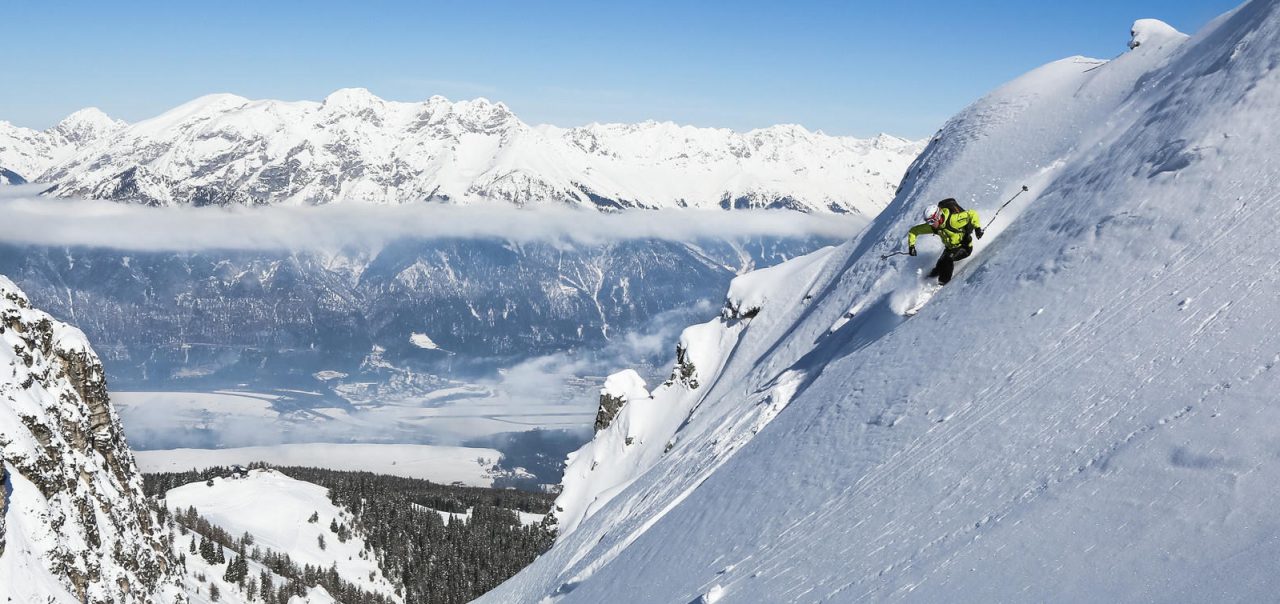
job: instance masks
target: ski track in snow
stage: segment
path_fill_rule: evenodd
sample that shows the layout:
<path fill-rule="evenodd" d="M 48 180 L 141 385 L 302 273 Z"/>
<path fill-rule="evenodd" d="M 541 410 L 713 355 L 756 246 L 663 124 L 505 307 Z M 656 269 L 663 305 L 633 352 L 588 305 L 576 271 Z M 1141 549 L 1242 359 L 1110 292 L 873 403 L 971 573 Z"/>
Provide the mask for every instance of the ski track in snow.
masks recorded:
<path fill-rule="evenodd" d="M 966 438 L 985 431 L 996 418 L 1006 417 L 1012 406 L 1034 398 L 1068 369 L 1099 354 L 1096 343 L 1118 341 L 1139 325 L 1130 319 L 1150 315 L 1154 307 L 1169 304 L 1168 296 L 1154 295 L 1157 289 L 1169 289 L 1172 284 L 1164 278 L 1167 273 L 1178 277 L 1173 292 L 1204 283 L 1199 274 L 1183 270 L 1230 237 L 1240 238 L 1239 229 L 1247 225 L 1255 227 L 1254 237 L 1262 237 L 1280 228 L 1274 212 L 1258 211 L 1241 219 L 1240 215 L 1250 204 L 1242 204 L 1220 222 L 1231 224 L 1193 252 L 1178 255 L 1165 272 L 1149 275 L 1146 287 L 1119 291 L 1092 319 L 1085 329 L 1071 328 L 1062 342 L 1042 358 L 1033 357 L 1007 377 L 1008 385 L 986 387 L 973 398 L 994 403 L 975 411 L 975 404 L 968 402 L 880 466 L 812 513 L 793 523 L 789 529 L 779 534 L 783 539 L 751 566 L 768 576 L 788 567 L 799 552 L 811 546 L 812 527 L 816 524 L 833 524 L 861 498 L 884 499 L 903 490 L 907 484 L 901 477 L 921 474 Z M 1078 466 L 1064 468 L 1058 467 L 1031 486 L 1023 495 L 1005 505 L 1005 512 L 984 517 L 969 530 L 946 536 L 888 566 L 884 572 L 912 563 L 944 542 L 975 537 L 976 532 L 1012 513 L 1015 506 L 1029 504 L 1034 498 L 1105 461 L 1114 452 L 1140 436 L 1194 412 L 1195 406 L 1189 406 L 1133 431 L 1117 441 L 1102 447 L 1100 452 Z M 1170 368 L 1147 378 L 1144 383 L 1158 382 Z M 875 587 L 857 595 L 859 599 L 875 597 Z M 1250 293 L 1263 279 L 1248 282 L 1244 289 Z M 826 595 L 839 596 L 852 582 Z M 862 545 L 856 544 L 840 552 L 846 555 Z M 1102 422 L 1108 423 L 1120 414 L 1118 410 Z M 1217 285 L 1228 289 L 1239 284 L 1231 282 Z M 1277 272 L 1265 270 L 1261 274 L 1273 277 Z M 801 528 L 809 529 L 797 535 L 791 531 Z"/>

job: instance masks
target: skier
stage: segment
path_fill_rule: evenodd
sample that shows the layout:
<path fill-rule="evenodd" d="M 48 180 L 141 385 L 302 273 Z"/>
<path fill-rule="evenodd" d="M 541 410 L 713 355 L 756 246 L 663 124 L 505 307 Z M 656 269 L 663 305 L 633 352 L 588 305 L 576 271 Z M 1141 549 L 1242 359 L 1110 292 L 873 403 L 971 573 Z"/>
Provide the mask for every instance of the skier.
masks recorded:
<path fill-rule="evenodd" d="M 944 285 L 952 279 L 955 262 L 970 256 L 973 250 L 972 234 L 981 239 L 984 233 L 980 225 L 978 213 L 974 210 L 965 210 L 959 206 L 954 198 L 948 198 L 926 208 L 924 212 L 925 223 L 912 227 L 908 234 L 908 249 L 911 256 L 917 256 L 915 244 L 918 235 L 934 234 L 939 236 L 945 248 L 928 277 L 937 277 L 940 285 Z"/>

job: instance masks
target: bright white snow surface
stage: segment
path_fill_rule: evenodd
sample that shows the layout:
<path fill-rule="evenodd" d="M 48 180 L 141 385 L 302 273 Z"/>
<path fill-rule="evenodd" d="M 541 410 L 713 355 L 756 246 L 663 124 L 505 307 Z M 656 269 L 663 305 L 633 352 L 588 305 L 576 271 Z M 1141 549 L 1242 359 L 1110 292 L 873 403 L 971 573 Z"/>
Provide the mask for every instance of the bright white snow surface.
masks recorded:
<path fill-rule="evenodd" d="M 295 563 L 327 569 L 336 564 L 339 575 L 345 580 L 370 591 L 376 591 L 395 598 L 393 585 L 384 577 L 370 552 L 360 556 L 366 545 L 358 531 L 344 543 L 328 528 L 333 519 L 351 526 L 351 516 L 330 502 L 327 489 L 311 483 L 296 480 L 271 470 L 255 470 L 243 479 L 215 478 L 211 487 L 204 482 L 193 483 L 168 490 L 165 503 L 173 510 L 182 512 L 193 505 L 200 515 L 233 535 L 253 534 L 256 545 L 289 555 Z M 313 523 L 307 520 L 314 513 L 319 513 L 318 521 Z M 321 534 L 324 538 L 324 548 L 319 547 Z"/>
<path fill-rule="evenodd" d="M 566 477 L 566 487 L 610 496 L 548 552 L 481 602 L 843 602 L 877 600 L 948 601 L 1270 601 L 1280 586 L 1280 515 L 1274 501 L 1280 477 L 1280 321 L 1274 307 L 1280 288 L 1280 147 L 1275 132 L 1280 104 L 1280 2 L 1255 0 L 1217 20 L 1191 39 L 1170 36 L 1150 41 L 1106 64 L 1074 57 L 1042 67 L 993 92 L 949 121 L 912 170 L 899 196 L 864 234 L 833 252 L 810 287 L 794 281 L 783 291 L 750 320 L 722 319 L 702 327 L 699 386 L 657 388 L 653 401 L 670 401 L 674 435 L 627 452 L 607 430 L 577 455 L 595 455 L 617 493 L 592 488 L 593 472 Z M 1003 212 L 955 279 L 910 320 L 894 305 L 916 288 L 939 248 L 927 239 L 918 258 L 879 259 L 903 244 L 924 205 L 952 195 L 987 216 L 1025 183 L 1033 190 Z M 761 431 L 759 420 L 780 404 L 786 407 Z"/>
<path fill-rule="evenodd" d="M 487 487 L 493 484 L 495 466 L 503 455 L 497 450 L 485 448 L 400 444 L 312 443 L 291 444 L 215 449 L 183 449 L 134 451 L 135 458 L 142 472 L 174 472 L 218 466 L 247 465 L 258 460 L 279 466 L 308 466 L 344 471 L 367 471 L 376 473 L 429 480 L 441 484 L 461 483 L 467 486 Z"/>
<path fill-rule="evenodd" d="M 608 395 L 628 401 L 650 398 L 645 381 L 635 370 L 628 369 L 613 374 L 607 377 L 604 385 L 600 391 L 601 396 Z"/>

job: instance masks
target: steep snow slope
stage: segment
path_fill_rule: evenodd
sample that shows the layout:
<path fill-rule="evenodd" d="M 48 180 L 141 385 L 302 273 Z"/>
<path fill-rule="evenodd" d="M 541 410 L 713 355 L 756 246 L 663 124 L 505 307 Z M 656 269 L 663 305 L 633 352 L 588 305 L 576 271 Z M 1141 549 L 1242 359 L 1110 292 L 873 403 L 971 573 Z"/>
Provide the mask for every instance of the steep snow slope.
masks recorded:
<path fill-rule="evenodd" d="M 329 500 L 327 488 L 293 479 L 272 470 L 254 470 L 244 479 L 214 478 L 212 487 L 202 483 L 194 483 L 168 490 L 165 502 L 176 512 L 195 507 L 199 514 L 233 535 L 252 534 L 259 546 L 289 555 L 295 563 L 327 569 L 336 564 L 339 575 L 345 580 L 367 590 L 385 594 L 398 601 L 394 586 L 384 577 L 375 560 L 366 550 L 363 538 L 357 533 L 343 543 L 329 528 L 332 521 L 349 525 L 351 517 Z M 307 521 L 313 513 L 318 514 L 318 522 Z"/>
<path fill-rule="evenodd" d="M 421 103 L 387 102 L 362 89 L 343 89 L 317 102 L 254 101 L 227 94 L 206 96 L 113 134 L 109 139 L 80 147 L 74 157 L 15 160 L 16 166 L 0 162 L 28 180 L 55 184 L 54 195 L 124 200 L 155 205 L 259 203 L 303 204 L 353 200 L 386 203 L 444 200 L 460 203 L 494 199 L 519 205 L 549 202 L 602 208 L 714 207 L 733 208 L 782 207 L 810 211 L 876 214 L 922 145 L 887 135 L 865 140 L 814 133 L 790 124 L 742 133 L 653 122 L 638 124 L 597 124 L 569 129 L 524 124 L 505 105 L 482 99 L 454 103 L 438 96 Z M 22 159 L 39 155 L 31 133 L 0 131 L 0 149 L 11 145 Z"/>
<path fill-rule="evenodd" d="M 22 602 L 124 602 L 184 601 L 177 587 L 173 561 L 162 541 L 155 517 L 143 498 L 141 479 L 123 435 L 118 418 L 107 397 L 103 368 L 81 332 L 31 307 L 23 293 L 6 278 L 0 277 L 0 374 L 0 599 Z"/>
<path fill-rule="evenodd" d="M 707 601 L 777 602 L 900 599 L 931 601 L 1255 601 L 1273 598 L 1280 517 L 1271 505 L 1280 471 L 1280 410 L 1272 403 L 1280 378 L 1280 332 L 1271 303 L 1280 287 L 1274 231 L 1280 224 L 1280 162 L 1271 129 L 1280 98 L 1280 4 L 1256 0 L 1219 19 L 1189 41 L 1158 23 L 1139 23 L 1136 48 L 1107 65 L 1075 58 L 1044 66 L 992 93 L 951 120 L 910 171 L 901 193 L 871 228 L 821 261 L 820 275 L 803 279 L 794 260 L 774 295 L 749 319 L 734 314 L 687 332 L 673 384 L 654 391 L 654 403 L 668 402 L 673 435 L 623 449 L 609 428 L 573 459 L 594 455 L 597 469 L 566 477 L 565 494 L 595 507 L 557 511 L 569 523 L 585 518 L 532 566 L 481 600 L 490 602 Z M 952 283 L 909 321 L 899 313 L 938 250 L 922 247 L 922 258 L 882 263 L 880 254 L 897 248 L 924 205 L 950 195 L 987 214 L 1025 182 L 1033 191 L 1004 212 Z"/>
<path fill-rule="evenodd" d="M 598 420 L 596 438 L 568 457 L 561 496 L 557 498 L 555 513 L 561 538 L 573 532 L 580 522 L 617 496 L 625 486 L 655 464 L 675 445 L 678 431 L 682 439 L 698 425 L 728 421 L 735 422 L 710 445 L 725 452 L 754 435 L 780 411 L 795 384 L 791 376 L 784 376 L 770 391 L 768 399 L 749 409 L 720 405 L 701 410 L 701 418 L 693 415 L 707 399 L 702 394 L 723 382 L 727 386 L 743 379 L 730 368 L 721 369 L 731 355 L 751 354 L 750 348 L 772 340 L 747 337 L 746 331 L 770 333 L 785 326 L 776 322 L 777 314 L 760 312 L 767 296 L 771 307 L 788 308 L 802 303 L 834 248 L 825 248 L 810 255 L 735 279 L 721 319 L 687 329 L 678 343 L 676 365 L 670 379 L 648 394 L 637 374 L 629 370 L 610 376 L 601 394 L 602 408 L 609 397 L 625 403 L 604 430 Z M 736 418 L 721 417 L 725 411 L 742 413 Z M 717 464 L 718 455 L 707 461 Z"/>

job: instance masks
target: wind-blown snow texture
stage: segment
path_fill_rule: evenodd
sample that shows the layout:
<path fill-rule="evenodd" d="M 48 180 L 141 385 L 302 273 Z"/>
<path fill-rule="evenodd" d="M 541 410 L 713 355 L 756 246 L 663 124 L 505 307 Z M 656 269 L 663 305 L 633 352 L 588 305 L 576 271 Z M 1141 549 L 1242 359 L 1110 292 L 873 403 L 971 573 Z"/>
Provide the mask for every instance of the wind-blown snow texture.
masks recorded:
<path fill-rule="evenodd" d="M 117 415 L 107 399 L 102 367 L 81 332 L 31 307 L 23 293 L 6 278 L 0 277 L 0 376 L 0 599 L 22 602 L 126 602 L 185 601 L 175 582 L 174 564 L 160 536 L 158 524 L 142 493 L 141 479 L 124 438 Z"/>
<path fill-rule="evenodd" d="M 574 457 L 597 456 L 596 470 L 567 476 L 564 494 L 594 505 L 557 514 L 586 518 L 529 568 L 481 600 L 485 602 L 788 602 L 902 599 L 928 601 L 1261 601 L 1275 598 L 1280 525 L 1273 498 L 1280 473 L 1280 407 L 1276 407 L 1280 336 L 1273 302 L 1280 287 L 1275 232 L 1280 226 L 1280 162 L 1274 133 L 1280 89 L 1280 3 L 1255 0 L 1210 24 L 1192 40 L 1147 21 L 1136 28 L 1142 44 L 1108 64 L 1073 58 L 1044 66 L 997 90 L 951 119 L 912 168 L 899 195 L 867 232 L 823 258 L 818 275 L 795 269 L 751 319 L 727 317 L 689 330 L 673 383 L 654 390 L 653 403 L 669 402 L 664 427 L 630 450 L 620 447 L 612 426 Z M 953 281 L 911 320 L 899 314 L 938 250 L 921 245 L 922 257 L 882 262 L 879 255 L 898 248 L 925 204 L 951 195 L 987 214 L 1025 182 L 1033 190 L 1002 213 Z"/>
<path fill-rule="evenodd" d="M 792 124 L 742 133 L 653 122 L 637 124 L 595 124 L 571 129 L 523 124 L 505 105 L 483 99 L 455 102 L 437 96 L 421 103 L 387 102 L 362 89 L 343 89 L 318 102 L 253 101 L 228 94 L 205 96 L 156 117 L 81 144 L 57 146 L 47 140 L 56 135 L 0 125 L 0 164 L 29 181 L 51 183 L 57 196 L 121 200 L 155 205 L 298 204 L 361 201 L 382 203 L 430 200 L 464 203 L 491 199 L 520 205 L 551 202 L 605 209 L 685 207 L 778 208 L 873 215 L 879 211 L 922 144 L 885 135 L 865 140 L 814 133 Z"/>

